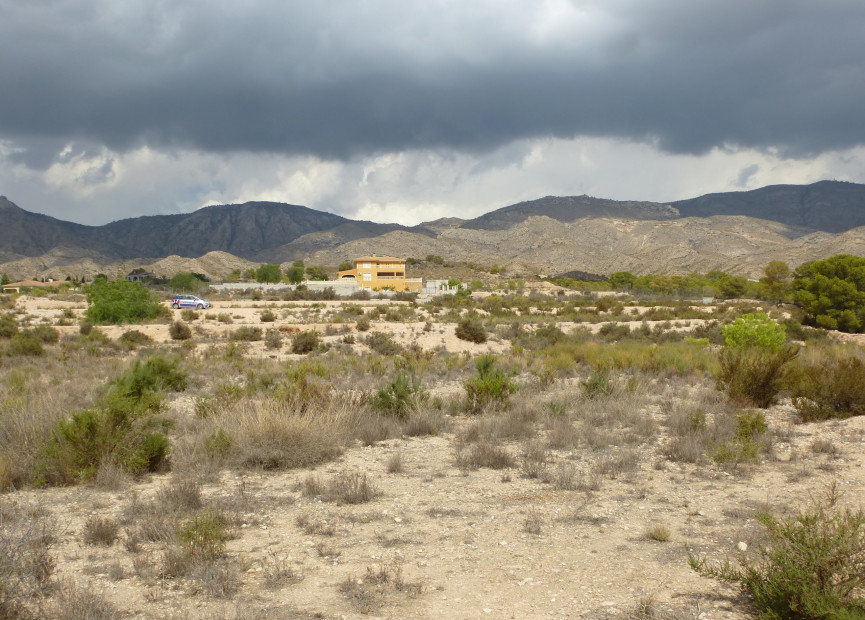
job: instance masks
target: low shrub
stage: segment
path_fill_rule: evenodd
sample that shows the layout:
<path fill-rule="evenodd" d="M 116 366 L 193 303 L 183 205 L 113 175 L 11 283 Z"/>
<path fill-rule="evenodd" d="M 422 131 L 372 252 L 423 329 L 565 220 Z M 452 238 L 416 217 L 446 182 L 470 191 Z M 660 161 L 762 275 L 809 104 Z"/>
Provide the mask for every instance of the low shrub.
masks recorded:
<path fill-rule="evenodd" d="M 474 413 L 479 412 L 491 404 L 503 404 L 508 401 L 509 396 L 517 390 L 517 386 L 504 371 L 496 365 L 497 358 L 493 355 L 483 355 L 476 358 L 475 363 L 477 374 L 463 383 L 467 396 L 467 410 Z"/>
<path fill-rule="evenodd" d="M 231 332 L 229 339 L 232 341 L 243 341 L 245 342 L 258 341 L 262 340 L 263 334 L 262 329 L 258 327 L 245 326 L 241 326 Z"/>
<path fill-rule="evenodd" d="M 200 316 L 194 309 L 190 308 L 186 308 L 181 311 L 181 317 L 183 321 L 190 322 L 194 321 Z"/>
<path fill-rule="evenodd" d="M 150 337 L 142 332 L 137 330 L 130 330 L 123 333 L 119 338 L 120 342 L 130 350 L 135 348 L 138 346 L 146 344 L 152 341 Z"/>
<path fill-rule="evenodd" d="M 397 343 L 391 339 L 389 335 L 383 332 L 375 332 L 367 337 L 365 342 L 370 349 L 381 355 L 386 356 L 397 355 L 402 351 L 402 347 Z"/>
<path fill-rule="evenodd" d="M 469 319 L 467 318 L 460 321 L 455 328 L 455 335 L 460 339 L 475 343 L 485 343 L 488 338 L 487 332 L 481 322 L 475 319 Z"/>
<path fill-rule="evenodd" d="M 783 519 L 766 512 L 757 514 L 757 521 L 766 529 L 768 543 L 759 547 L 759 562 L 741 554 L 735 567 L 729 560 L 713 565 L 689 552 L 689 565 L 701 575 L 739 584 L 749 593 L 762 618 L 799 618 L 803 619 L 832 618 L 865 618 L 865 599 L 861 596 L 865 583 L 865 511 L 838 507 L 838 489 L 833 485 L 822 499 L 814 501 L 794 517 Z"/>
<path fill-rule="evenodd" d="M 408 418 L 410 413 L 419 405 L 425 402 L 430 398 L 428 392 L 424 390 L 418 377 L 412 372 L 400 371 L 392 382 L 379 389 L 372 401 L 373 408 L 383 413 L 387 413 L 403 419 Z"/>
<path fill-rule="evenodd" d="M 848 357 L 802 368 L 793 390 L 793 403 L 803 422 L 865 415 L 865 365 L 859 357 Z"/>
<path fill-rule="evenodd" d="M 16 333 L 12 338 L 6 353 L 12 356 L 40 356 L 44 354 L 43 341 L 31 330 L 27 330 Z"/>
<path fill-rule="evenodd" d="M 231 539 L 227 529 L 228 522 L 225 516 L 219 512 L 209 509 L 185 522 L 178 531 L 177 537 L 186 555 L 198 560 L 209 561 L 214 560 L 224 555 L 226 541 Z"/>
<path fill-rule="evenodd" d="M 365 316 L 361 316 L 357 319 L 355 327 L 360 332 L 365 332 L 370 329 L 371 325 L 369 318 Z"/>
<path fill-rule="evenodd" d="M 304 354 L 309 353 L 317 349 L 321 343 L 318 332 L 314 330 L 310 331 L 305 331 L 294 335 L 292 339 L 291 348 L 292 353 L 299 354 Z"/>
<path fill-rule="evenodd" d="M 261 322 L 272 322 L 276 321 L 277 317 L 275 313 L 272 310 L 268 309 L 261 313 L 260 318 Z"/>
<path fill-rule="evenodd" d="M 18 323 L 13 314 L 5 313 L 0 316 L 0 337 L 5 338 L 11 338 L 18 333 Z"/>
<path fill-rule="evenodd" d="M 264 341 L 266 348 L 272 350 L 277 350 L 281 348 L 282 344 L 282 334 L 276 329 L 268 329 L 265 334 Z"/>
<path fill-rule="evenodd" d="M 120 526 L 114 519 L 95 516 L 88 519 L 85 524 L 83 534 L 83 539 L 85 544 L 94 546 L 97 545 L 109 547 L 113 545 L 118 536 Z"/>
<path fill-rule="evenodd" d="M 169 335 L 174 340 L 189 340 L 192 336 L 191 328 L 185 323 L 181 321 L 174 321 L 169 328 Z"/>
<path fill-rule="evenodd" d="M 45 344 L 55 344 L 59 341 L 60 335 L 59 331 L 51 326 L 42 324 L 35 327 L 30 331 Z"/>
<path fill-rule="evenodd" d="M 599 397 L 608 396 L 613 392 L 613 385 L 609 377 L 609 372 L 605 367 L 601 367 L 593 372 L 588 379 L 584 380 L 581 384 L 584 395 L 591 399 Z"/>

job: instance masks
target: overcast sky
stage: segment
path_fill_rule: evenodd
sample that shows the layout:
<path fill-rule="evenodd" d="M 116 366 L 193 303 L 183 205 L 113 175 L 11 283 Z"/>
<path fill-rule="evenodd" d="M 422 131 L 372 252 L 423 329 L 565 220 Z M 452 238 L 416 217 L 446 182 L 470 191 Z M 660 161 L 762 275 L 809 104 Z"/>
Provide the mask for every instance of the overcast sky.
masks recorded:
<path fill-rule="evenodd" d="M 548 195 L 587 194 L 603 198 L 669 201 L 715 192 L 830 179 L 865 182 L 865 3 L 860 0 L 652 0 L 327 0 L 26 0 L 0 0 L 0 193 L 25 209 L 80 223 L 97 224 L 132 216 L 188 212 L 207 205 L 262 200 L 289 202 L 356 218 L 412 224 L 445 216 L 472 217 L 501 206 Z"/>

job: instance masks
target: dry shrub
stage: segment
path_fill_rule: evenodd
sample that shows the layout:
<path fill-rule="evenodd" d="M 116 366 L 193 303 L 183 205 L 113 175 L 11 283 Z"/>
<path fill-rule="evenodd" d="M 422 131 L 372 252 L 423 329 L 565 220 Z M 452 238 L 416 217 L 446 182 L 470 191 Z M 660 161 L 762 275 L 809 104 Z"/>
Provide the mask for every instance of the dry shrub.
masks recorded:
<path fill-rule="evenodd" d="M 635 450 L 626 449 L 613 454 L 606 454 L 596 459 L 593 465 L 593 472 L 601 476 L 605 475 L 613 479 L 623 474 L 635 471 L 639 465 L 639 456 Z"/>
<path fill-rule="evenodd" d="M 861 415 L 865 415 L 865 363 L 858 357 L 853 356 L 835 360 L 823 360 L 819 363 L 805 366 L 801 369 L 793 390 L 793 402 L 803 422 L 817 421 L 833 418 L 844 418 Z"/>
<path fill-rule="evenodd" d="M 417 412 L 404 422 L 402 429 L 403 434 L 410 437 L 437 435 L 449 429 L 448 420 L 441 411 L 433 409 L 423 409 Z"/>
<path fill-rule="evenodd" d="M 240 401 L 221 416 L 221 424 L 225 431 L 232 439 L 232 444 L 225 457 L 227 461 L 245 467 L 251 467 L 269 470 L 305 467 L 328 461 L 340 454 L 355 425 L 357 414 L 348 408 L 348 403 L 332 402 L 321 410 L 299 412 L 287 403 L 273 400 L 256 401 L 246 399 Z"/>
<path fill-rule="evenodd" d="M 92 517 L 86 521 L 84 526 L 83 537 L 85 544 L 94 546 L 99 545 L 108 547 L 112 546 L 118 537 L 120 526 L 113 518 Z"/>
<path fill-rule="evenodd" d="M 55 567 L 55 559 L 50 550 L 55 541 L 53 524 L 37 508 L 21 507 L 4 502 L 0 504 L 0 618 L 27 617 L 27 603 L 37 596 L 46 594 L 51 588 L 51 576 Z"/>
<path fill-rule="evenodd" d="M 386 469 L 387 473 L 395 474 L 398 473 L 403 473 L 404 467 L 401 453 L 394 453 L 387 461 L 386 465 Z"/>
<path fill-rule="evenodd" d="M 90 590 L 81 588 L 70 581 L 62 584 L 58 592 L 54 596 L 48 616 L 56 620 L 113 620 L 122 618 L 123 614 L 102 596 Z"/>
<path fill-rule="evenodd" d="M 484 467 L 492 469 L 502 469 L 514 467 L 516 464 L 515 459 L 511 456 L 507 450 L 499 446 L 484 442 L 467 446 L 458 444 L 456 454 L 456 465 L 462 470 L 469 470 Z"/>
<path fill-rule="evenodd" d="M 374 613 L 386 603 L 389 594 L 393 592 L 399 592 L 413 596 L 420 594 L 423 586 L 419 583 L 408 582 L 404 579 L 402 571 L 402 562 L 396 561 L 389 564 L 382 564 L 376 569 L 367 566 L 366 574 L 361 578 L 353 575 L 348 576 L 339 586 L 340 592 L 354 604 L 362 614 Z"/>

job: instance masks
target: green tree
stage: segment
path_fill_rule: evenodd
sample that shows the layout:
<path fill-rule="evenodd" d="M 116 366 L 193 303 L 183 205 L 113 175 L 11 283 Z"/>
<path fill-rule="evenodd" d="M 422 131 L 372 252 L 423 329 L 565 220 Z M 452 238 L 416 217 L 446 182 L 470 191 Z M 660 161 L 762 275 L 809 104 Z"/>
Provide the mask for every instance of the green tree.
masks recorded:
<path fill-rule="evenodd" d="M 830 329 L 836 329 L 846 332 L 862 332 L 865 328 L 865 258 L 846 254 L 839 254 L 827 259 L 807 262 L 796 268 L 792 285 L 794 297 L 806 314 L 806 323 Z"/>
<path fill-rule="evenodd" d="M 87 290 L 87 299 L 89 306 L 86 312 L 87 319 L 94 323 L 136 323 L 149 319 L 154 319 L 159 313 L 159 303 L 157 298 L 150 290 L 140 283 L 129 282 L 124 279 L 109 281 L 102 279 L 97 279 Z"/>
<path fill-rule="evenodd" d="M 631 288 L 636 280 L 636 276 L 629 272 L 625 271 L 613 272 L 609 277 L 610 284 L 616 289 L 621 290 L 627 290 Z"/>
<path fill-rule="evenodd" d="M 340 263 L 338 267 L 338 271 L 343 271 L 350 270 L 354 268 L 354 263 L 350 261 L 345 261 L 341 263 Z"/>
<path fill-rule="evenodd" d="M 9 284 L 11 281 L 7 273 L 4 272 L 0 278 L 0 286 L 4 286 Z"/>
<path fill-rule="evenodd" d="M 768 299 L 774 301 L 780 301 L 789 295 L 790 289 L 789 281 L 790 271 L 789 267 L 785 262 L 778 260 L 773 260 L 768 263 L 764 270 L 764 277 L 760 280 L 763 290 L 763 296 Z"/>
<path fill-rule="evenodd" d="M 256 281 L 260 283 L 278 283 L 282 278 L 282 273 L 279 265 L 274 264 L 264 263 L 256 269 L 255 276 Z"/>
<path fill-rule="evenodd" d="M 200 279 L 195 274 L 188 272 L 177 272 L 170 280 L 169 285 L 172 291 L 192 292 L 193 293 L 198 292 L 206 283 Z"/>
<path fill-rule="evenodd" d="M 301 266 L 292 266 L 286 270 L 286 276 L 291 284 L 299 284 L 303 281 L 304 273 L 304 268 Z"/>
<path fill-rule="evenodd" d="M 247 280 L 255 280 L 256 276 L 256 271 L 255 269 L 250 267 L 243 271 L 243 278 Z"/>
<path fill-rule="evenodd" d="M 232 282 L 237 282 L 241 277 L 241 270 L 238 268 L 234 268 L 231 272 L 229 276 L 229 280 Z"/>
<path fill-rule="evenodd" d="M 310 266 L 306 268 L 306 275 L 309 280 L 318 281 L 326 281 L 329 279 L 323 268 L 319 266 Z"/>

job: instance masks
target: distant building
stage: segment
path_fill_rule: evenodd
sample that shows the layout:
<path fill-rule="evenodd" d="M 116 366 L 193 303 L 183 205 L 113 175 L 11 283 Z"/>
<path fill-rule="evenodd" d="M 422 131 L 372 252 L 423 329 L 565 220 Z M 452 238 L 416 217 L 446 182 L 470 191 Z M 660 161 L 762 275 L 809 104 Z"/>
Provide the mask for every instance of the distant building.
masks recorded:
<path fill-rule="evenodd" d="M 153 274 L 145 271 L 139 268 L 132 271 L 126 277 L 127 281 L 132 282 L 143 282 L 149 279 L 153 279 Z"/>
<path fill-rule="evenodd" d="M 372 256 L 366 256 L 355 259 L 353 269 L 338 271 L 338 281 L 356 280 L 358 290 L 367 290 L 372 292 L 386 290 L 401 292 L 420 292 L 424 283 L 421 278 L 406 278 L 406 260 L 388 256 L 378 256 L 372 253 Z"/>

